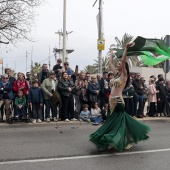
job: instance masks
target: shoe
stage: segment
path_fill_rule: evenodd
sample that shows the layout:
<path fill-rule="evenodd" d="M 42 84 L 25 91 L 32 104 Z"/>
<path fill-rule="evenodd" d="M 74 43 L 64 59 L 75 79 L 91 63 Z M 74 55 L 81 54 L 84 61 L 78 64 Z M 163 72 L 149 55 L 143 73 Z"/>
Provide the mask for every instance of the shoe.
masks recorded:
<path fill-rule="evenodd" d="M 165 116 L 164 113 L 160 113 L 160 116 L 163 117 Z"/>
<path fill-rule="evenodd" d="M 77 121 L 77 119 L 73 118 L 72 117 L 71 121 Z"/>
<path fill-rule="evenodd" d="M 69 122 L 69 119 L 65 119 L 65 122 Z"/>
<path fill-rule="evenodd" d="M 36 123 L 36 119 L 33 119 L 32 123 Z"/>
<path fill-rule="evenodd" d="M 99 125 L 99 123 L 95 122 L 94 121 L 93 125 Z"/>
<path fill-rule="evenodd" d="M 142 117 L 144 116 L 141 115 L 137 116 L 137 118 L 144 118 Z"/>
<path fill-rule="evenodd" d="M 59 120 L 55 117 L 54 116 L 53 121 L 57 122 Z"/>
<path fill-rule="evenodd" d="M 41 119 L 38 119 L 37 121 L 38 123 L 42 123 Z"/>
<path fill-rule="evenodd" d="M 131 148 L 133 145 L 132 144 L 128 144 L 124 149 L 126 149 L 126 150 Z"/>
<path fill-rule="evenodd" d="M 20 115 L 16 115 L 15 118 L 18 118 L 19 116 Z"/>
<path fill-rule="evenodd" d="M 89 118 L 88 120 L 89 124 L 91 121 Z"/>
<path fill-rule="evenodd" d="M 50 122 L 50 118 L 47 118 L 47 122 Z"/>
<path fill-rule="evenodd" d="M 80 119 L 81 122 L 84 120 Z"/>

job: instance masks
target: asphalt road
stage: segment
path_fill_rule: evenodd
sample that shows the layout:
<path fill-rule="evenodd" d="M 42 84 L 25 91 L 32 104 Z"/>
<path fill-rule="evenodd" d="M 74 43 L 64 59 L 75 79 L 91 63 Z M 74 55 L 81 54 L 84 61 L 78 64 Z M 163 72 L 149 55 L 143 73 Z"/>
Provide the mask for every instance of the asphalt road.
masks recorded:
<path fill-rule="evenodd" d="M 0 170 L 54 170 L 72 170 L 76 169 L 85 170 L 170 170 L 170 123 L 161 121 L 147 121 L 147 124 L 151 126 L 150 139 L 133 146 L 132 148 L 121 153 L 113 150 L 106 152 L 98 150 L 92 143 L 88 141 L 89 134 L 95 131 L 98 127 L 87 124 L 78 124 L 74 125 L 68 124 L 59 125 L 53 124 L 37 126 L 34 125 L 30 126 L 22 124 L 21 126 L 10 125 L 8 126 L 0 127 Z"/>

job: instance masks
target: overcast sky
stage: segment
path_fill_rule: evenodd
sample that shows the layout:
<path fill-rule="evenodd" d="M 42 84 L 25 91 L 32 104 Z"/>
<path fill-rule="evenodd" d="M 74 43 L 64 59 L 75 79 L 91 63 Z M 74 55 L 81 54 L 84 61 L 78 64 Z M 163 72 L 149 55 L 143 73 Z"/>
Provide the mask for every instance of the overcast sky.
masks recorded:
<path fill-rule="evenodd" d="M 140 1 L 136 0 L 103 0 L 104 2 L 103 9 L 104 31 L 106 42 L 106 47 L 103 53 L 103 57 L 107 52 L 110 44 L 115 43 L 114 38 L 116 36 L 121 39 L 125 32 L 135 36 L 142 36 L 146 38 L 161 38 L 170 33 L 170 0 L 144 0 Z M 34 62 L 48 63 L 49 47 L 50 46 L 51 63 L 52 67 L 55 63 L 53 52 L 52 53 L 54 47 L 58 47 L 59 37 L 54 33 L 62 28 L 63 24 L 62 20 L 63 14 L 63 0 L 46 0 L 49 1 L 36 10 L 38 15 L 35 23 L 36 25 L 32 29 L 31 37 L 37 42 L 32 42 L 26 41 L 21 43 L 17 43 L 15 48 L 13 45 L 1 45 L 0 50 L 0 54 L 4 59 L 4 67 L 9 67 L 16 70 L 16 72 L 21 71 L 25 73 L 26 69 L 26 50 L 28 53 L 28 72 L 31 62 L 31 49 L 33 45 L 33 52 L 32 56 Z M 68 47 L 75 50 L 69 57 L 70 66 L 74 68 L 77 64 L 81 70 L 88 64 L 93 64 L 98 55 L 97 44 L 98 33 L 97 28 L 96 16 L 98 12 L 98 2 L 93 8 L 92 6 L 95 0 L 67 0 L 67 31 L 73 31 L 73 33 L 69 34 L 68 43 Z"/>

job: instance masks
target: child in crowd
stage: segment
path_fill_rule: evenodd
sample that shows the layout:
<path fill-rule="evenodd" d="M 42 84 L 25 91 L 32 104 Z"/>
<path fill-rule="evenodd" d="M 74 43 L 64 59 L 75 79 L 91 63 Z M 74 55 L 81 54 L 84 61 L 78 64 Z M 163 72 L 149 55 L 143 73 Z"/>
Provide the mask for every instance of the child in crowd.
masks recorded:
<path fill-rule="evenodd" d="M 33 117 L 33 121 L 31 122 L 36 123 L 36 121 L 39 123 L 43 122 L 42 121 L 42 111 L 41 113 L 42 108 L 41 108 L 43 105 L 43 97 L 42 92 L 39 86 L 38 85 L 38 80 L 37 82 L 36 80 L 32 82 L 32 87 L 30 89 L 28 96 L 28 102 L 29 104 L 32 108 Z"/>
<path fill-rule="evenodd" d="M 89 110 L 88 111 L 88 106 L 89 105 L 85 104 L 83 105 L 83 109 L 80 114 L 80 120 L 81 120 L 85 121 L 90 122 L 90 118 L 91 114 Z"/>
<path fill-rule="evenodd" d="M 26 100 L 25 96 L 24 96 L 22 91 L 20 89 L 17 94 L 17 97 L 15 99 L 15 112 L 16 110 L 15 117 L 19 118 L 17 117 L 22 116 L 22 118 L 26 118 L 26 109 L 25 108 L 26 104 Z"/>
<path fill-rule="evenodd" d="M 108 105 L 109 104 L 105 103 L 103 108 L 101 112 L 102 118 L 104 123 L 105 121 L 106 123 L 107 115 Z"/>
<path fill-rule="evenodd" d="M 96 102 L 92 104 L 91 113 L 91 115 L 90 120 L 94 122 L 93 125 L 99 125 L 101 123 L 102 119 L 101 110 L 98 106 L 98 103 Z"/>

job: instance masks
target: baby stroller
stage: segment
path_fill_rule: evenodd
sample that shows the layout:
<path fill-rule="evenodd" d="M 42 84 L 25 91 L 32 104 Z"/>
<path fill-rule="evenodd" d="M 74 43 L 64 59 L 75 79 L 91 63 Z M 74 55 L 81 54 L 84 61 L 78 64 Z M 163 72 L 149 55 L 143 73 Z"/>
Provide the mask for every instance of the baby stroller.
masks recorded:
<path fill-rule="evenodd" d="M 28 110 L 26 104 L 24 107 L 24 115 L 20 115 L 16 116 L 16 111 L 14 105 L 14 103 L 13 103 L 11 108 L 11 112 L 13 116 L 10 118 L 9 118 L 8 122 L 9 124 L 13 124 L 15 122 L 21 122 L 30 123 L 31 121 L 31 120 L 28 115 L 27 110 Z"/>

